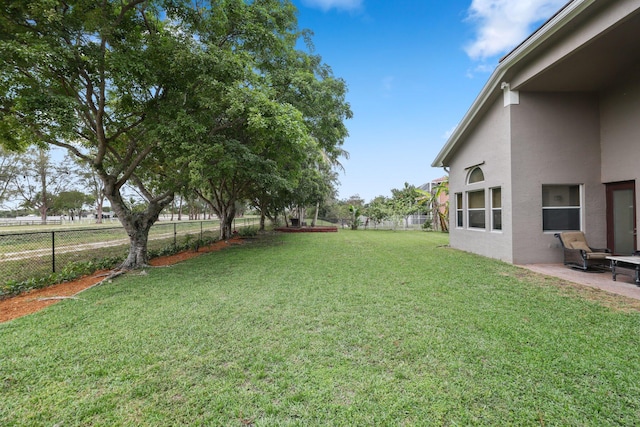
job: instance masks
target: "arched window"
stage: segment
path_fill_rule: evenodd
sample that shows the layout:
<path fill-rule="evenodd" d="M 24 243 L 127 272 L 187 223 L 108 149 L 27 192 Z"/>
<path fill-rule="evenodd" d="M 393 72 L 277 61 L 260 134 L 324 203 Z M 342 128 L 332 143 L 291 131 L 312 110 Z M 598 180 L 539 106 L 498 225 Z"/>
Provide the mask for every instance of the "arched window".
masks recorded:
<path fill-rule="evenodd" d="M 467 184 L 470 184 L 484 181 L 484 175 L 480 167 L 474 167 L 470 172 L 468 176 Z"/>

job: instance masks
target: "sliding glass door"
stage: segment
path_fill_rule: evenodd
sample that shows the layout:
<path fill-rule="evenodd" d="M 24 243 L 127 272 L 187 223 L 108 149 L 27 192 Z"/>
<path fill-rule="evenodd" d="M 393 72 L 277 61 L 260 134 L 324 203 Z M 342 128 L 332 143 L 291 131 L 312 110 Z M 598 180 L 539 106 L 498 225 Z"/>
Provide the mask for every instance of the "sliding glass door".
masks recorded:
<path fill-rule="evenodd" d="M 626 181 L 617 183 L 607 184 L 606 188 L 607 206 L 607 245 L 616 255 L 628 255 L 632 253 L 636 250 L 636 224 L 635 181 Z"/>

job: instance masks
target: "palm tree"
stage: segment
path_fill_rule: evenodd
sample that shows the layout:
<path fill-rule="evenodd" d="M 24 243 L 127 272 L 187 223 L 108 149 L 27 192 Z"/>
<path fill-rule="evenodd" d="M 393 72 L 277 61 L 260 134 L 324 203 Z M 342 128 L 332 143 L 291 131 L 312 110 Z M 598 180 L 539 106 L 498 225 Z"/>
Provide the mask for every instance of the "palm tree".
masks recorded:
<path fill-rule="evenodd" d="M 325 149 L 321 148 L 319 149 L 320 157 L 320 163 L 315 166 L 319 169 L 322 169 L 322 164 L 327 165 L 332 168 L 338 168 L 344 172 L 345 170 L 344 166 L 337 160 L 341 157 L 344 157 L 347 161 L 349 158 L 349 152 L 345 150 L 340 147 L 334 147 L 332 153 L 328 153 Z M 319 199 L 316 203 L 316 207 L 313 221 L 312 222 L 312 227 L 315 227 L 318 219 L 318 215 L 320 204 Z"/>
<path fill-rule="evenodd" d="M 433 229 L 445 232 L 449 232 L 449 200 L 448 196 L 444 201 L 441 201 L 443 195 L 449 195 L 449 177 L 447 176 L 438 182 L 436 186 L 432 187 L 431 192 L 424 191 L 424 196 L 417 199 L 418 201 L 422 200 L 426 200 L 431 209 L 433 224 Z"/>

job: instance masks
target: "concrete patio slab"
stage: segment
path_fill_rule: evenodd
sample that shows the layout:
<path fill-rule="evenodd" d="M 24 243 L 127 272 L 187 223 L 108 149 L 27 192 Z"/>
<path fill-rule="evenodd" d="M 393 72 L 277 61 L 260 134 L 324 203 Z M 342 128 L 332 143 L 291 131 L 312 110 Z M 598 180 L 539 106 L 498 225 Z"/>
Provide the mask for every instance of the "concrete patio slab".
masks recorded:
<path fill-rule="evenodd" d="M 636 285 L 634 280 L 631 276 L 621 275 L 617 275 L 617 281 L 613 281 L 611 271 L 599 272 L 586 272 L 568 267 L 563 264 L 530 264 L 519 266 L 538 273 L 566 280 L 577 284 L 597 288 L 612 293 L 640 300 L 640 286 Z"/>

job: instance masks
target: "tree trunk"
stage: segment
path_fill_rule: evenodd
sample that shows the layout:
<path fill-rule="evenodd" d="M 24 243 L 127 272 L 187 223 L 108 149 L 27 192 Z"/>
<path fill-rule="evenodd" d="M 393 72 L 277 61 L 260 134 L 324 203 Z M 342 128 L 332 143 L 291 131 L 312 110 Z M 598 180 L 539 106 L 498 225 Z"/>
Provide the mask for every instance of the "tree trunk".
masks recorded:
<path fill-rule="evenodd" d="M 149 231 L 153 224 L 157 221 L 162 210 L 173 201 L 173 194 L 165 195 L 162 199 L 149 201 L 145 210 L 141 212 L 132 212 L 124 201 L 118 189 L 112 182 L 105 183 L 105 195 L 110 202 L 113 210 L 117 215 L 119 220 L 123 226 L 129 237 L 130 243 L 129 253 L 125 261 L 121 264 L 120 269 L 128 270 L 139 269 L 148 265 L 148 256 L 147 247 Z"/>
<path fill-rule="evenodd" d="M 262 210 L 261 209 L 260 222 L 259 231 L 265 231 L 266 216 Z"/>
<path fill-rule="evenodd" d="M 148 225 L 150 226 L 139 229 L 133 229 L 128 232 L 130 243 L 129 253 L 126 259 L 119 268 L 128 270 L 141 268 L 149 264 L 148 253 L 147 249 L 149 230 L 153 222 Z"/>
<path fill-rule="evenodd" d="M 41 223 L 42 225 L 46 225 L 47 217 L 47 212 L 48 208 L 45 203 L 39 207 L 39 210 L 41 218 Z"/>
<path fill-rule="evenodd" d="M 315 227 L 317 223 L 318 217 L 319 206 L 319 202 L 317 202 L 313 221 L 312 222 L 312 227 Z"/>
<path fill-rule="evenodd" d="M 233 216 L 227 216 L 224 221 L 221 221 L 221 239 L 223 240 L 227 240 L 233 237 L 233 220 L 234 220 Z"/>
<path fill-rule="evenodd" d="M 97 210 L 96 208 L 97 214 L 96 223 L 98 224 L 102 224 L 103 220 L 103 199 L 99 198 L 97 202 Z"/>
<path fill-rule="evenodd" d="M 235 217 L 235 208 L 233 202 L 230 206 L 226 206 L 219 210 L 218 215 L 220 219 L 220 240 L 227 240 L 232 237 L 233 227 L 233 221 Z"/>

